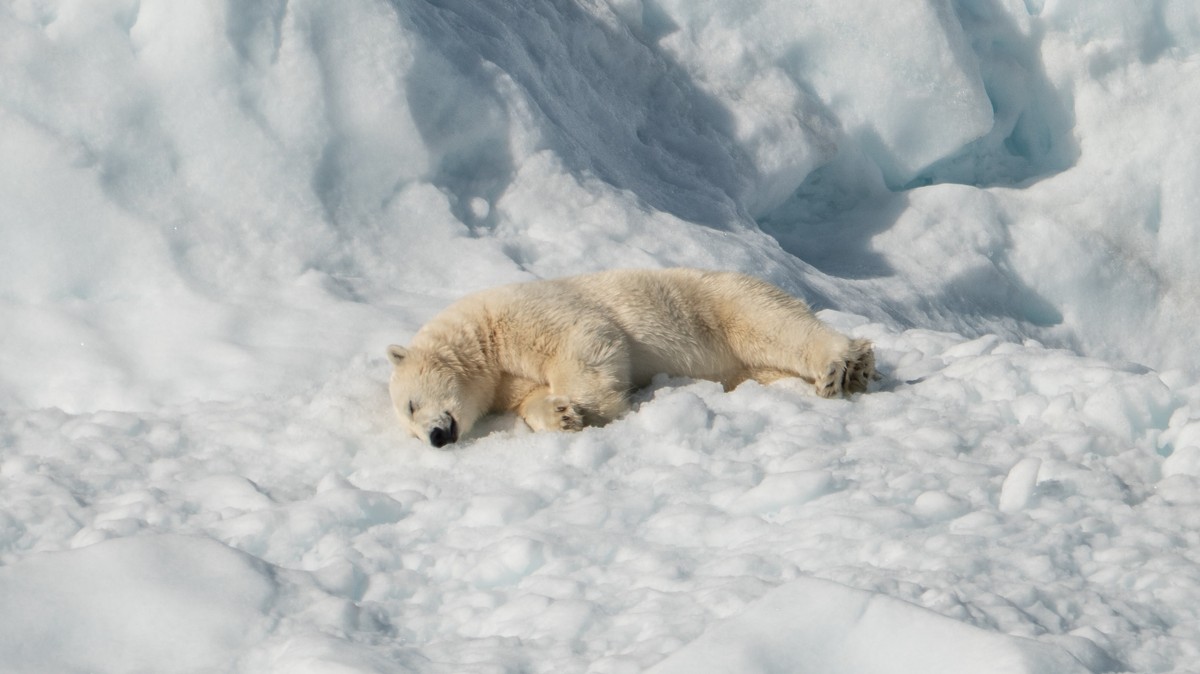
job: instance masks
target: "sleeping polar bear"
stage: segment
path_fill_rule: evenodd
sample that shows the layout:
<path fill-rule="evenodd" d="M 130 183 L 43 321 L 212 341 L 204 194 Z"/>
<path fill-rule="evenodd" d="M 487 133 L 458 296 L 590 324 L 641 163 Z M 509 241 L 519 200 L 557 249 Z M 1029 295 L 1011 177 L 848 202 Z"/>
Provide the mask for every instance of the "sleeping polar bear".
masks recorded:
<path fill-rule="evenodd" d="M 457 301 L 419 330 L 408 348 L 392 344 L 387 351 L 393 367 L 389 388 L 395 411 L 413 434 L 438 448 L 458 440 L 487 412 L 516 411 L 533 430 L 577 430 L 586 425 L 602 425 L 630 410 L 630 390 L 648 385 L 656 373 L 718 381 L 728 390 L 750 378 L 762 383 L 795 376 L 814 384 L 818 396 L 829 397 L 864 391 L 876 373 L 871 342 L 846 337 L 821 322 L 802 301 L 765 282 L 743 274 L 681 269 L 619 270 L 504 286 L 476 293 Z"/>

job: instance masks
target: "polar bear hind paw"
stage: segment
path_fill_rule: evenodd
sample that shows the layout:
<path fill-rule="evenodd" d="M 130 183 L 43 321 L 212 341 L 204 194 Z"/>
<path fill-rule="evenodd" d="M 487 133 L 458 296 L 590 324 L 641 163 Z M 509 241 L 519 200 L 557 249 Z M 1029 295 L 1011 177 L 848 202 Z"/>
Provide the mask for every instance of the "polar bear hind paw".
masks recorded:
<path fill-rule="evenodd" d="M 824 375 L 816 379 L 814 383 L 818 395 L 825 398 L 831 398 L 867 391 L 871 381 L 879 378 L 875 365 L 874 353 L 871 343 L 867 340 L 857 339 L 852 341 L 846 354 L 830 363 Z"/>
<path fill-rule="evenodd" d="M 817 379 L 814 384 L 817 393 L 820 397 L 827 398 L 836 398 L 842 395 L 846 374 L 848 369 L 846 361 L 835 361 L 830 363 L 825 374 Z"/>
<path fill-rule="evenodd" d="M 843 383 L 843 391 L 848 394 L 866 392 L 871 381 L 881 379 L 876 369 L 874 353 L 872 345 L 868 340 L 857 339 L 852 340 L 850 354 L 846 362 L 846 368 Z"/>

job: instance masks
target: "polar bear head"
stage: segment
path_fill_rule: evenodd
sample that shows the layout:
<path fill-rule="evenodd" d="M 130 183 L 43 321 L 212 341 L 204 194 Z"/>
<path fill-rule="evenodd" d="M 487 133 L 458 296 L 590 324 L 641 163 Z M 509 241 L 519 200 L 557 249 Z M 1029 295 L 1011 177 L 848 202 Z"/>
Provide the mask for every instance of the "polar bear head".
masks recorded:
<path fill-rule="evenodd" d="M 388 356 L 393 368 L 389 384 L 389 390 L 395 410 L 402 422 L 413 435 L 439 448 L 456 441 L 469 430 L 485 411 L 485 404 L 480 391 L 474 390 L 458 368 L 445 355 L 423 349 L 391 345 L 388 349 Z"/>

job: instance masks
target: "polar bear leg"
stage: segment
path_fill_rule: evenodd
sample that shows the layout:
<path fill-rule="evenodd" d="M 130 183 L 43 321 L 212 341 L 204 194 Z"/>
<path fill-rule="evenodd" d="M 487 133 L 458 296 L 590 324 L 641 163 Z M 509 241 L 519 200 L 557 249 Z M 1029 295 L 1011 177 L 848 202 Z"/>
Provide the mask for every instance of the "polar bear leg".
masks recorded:
<path fill-rule="evenodd" d="M 512 401 L 508 408 L 515 410 L 533 431 L 576 431 L 587 425 L 603 425 L 627 412 L 630 408 L 627 379 L 618 374 L 611 374 L 603 368 L 590 367 L 581 361 L 560 360 L 544 374 L 549 384 L 535 384 L 527 380 L 521 380 L 504 393 Z"/>
<path fill-rule="evenodd" d="M 851 339 L 821 323 L 805 309 L 747 317 L 747 325 L 753 318 L 756 329 L 733 333 L 749 336 L 743 340 L 731 339 L 734 352 L 748 369 L 747 377 L 765 384 L 790 374 L 812 382 L 818 396 L 829 398 L 866 391 L 870 381 L 876 377 L 872 345 L 868 340 Z"/>
<path fill-rule="evenodd" d="M 604 425 L 630 410 L 629 393 L 631 389 L 628 358 L 624 353 L 610 354 L 602 361 L 565 358 L 558 360 L 546 373 L 549 386 L 550 397 L 567 399 L 572 407 L 582 413 L 584 425 Z"/>
<path fill-rule="evenodd" d="M 599 371 L 582 369 L 567 376 L 552 378 L 550 385 L 551 393 L 567 399 L 583 414 L 586 425 L 602 426 L 624 414 L 630 409 L 628 394 L 630 386 L 627 382 Z"/>

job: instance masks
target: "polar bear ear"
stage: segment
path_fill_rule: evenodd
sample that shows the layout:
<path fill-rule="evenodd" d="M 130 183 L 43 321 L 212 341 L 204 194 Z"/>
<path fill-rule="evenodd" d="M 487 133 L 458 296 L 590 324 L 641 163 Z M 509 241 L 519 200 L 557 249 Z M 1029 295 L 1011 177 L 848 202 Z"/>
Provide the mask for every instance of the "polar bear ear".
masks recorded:
<path fill-rule="evenodd" d="M 389 360 L 395 365 L 400 365 L 407 356 L 408 355 L 408 351 L 405 347 L 393 344 L 388 347 L 387 352 Z"/>

